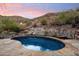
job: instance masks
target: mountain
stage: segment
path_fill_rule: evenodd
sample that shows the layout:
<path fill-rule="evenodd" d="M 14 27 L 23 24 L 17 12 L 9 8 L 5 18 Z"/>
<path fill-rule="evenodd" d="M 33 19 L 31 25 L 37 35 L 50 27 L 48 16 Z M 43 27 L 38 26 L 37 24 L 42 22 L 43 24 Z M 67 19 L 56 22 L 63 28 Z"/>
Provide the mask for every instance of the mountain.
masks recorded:
<path fill-rule="evenodd" d="M 0 15 L 0 20 L 8 19 L 11 20 L 16 21 L 18 23 L 23 22 L 30 21 L 30 19 L 19 16 L 4 16 Z"/>
<path fill-rule="evenodd" d="M 73 24 L 79 23 L 79 9 L 75 9 L 76 10 L 61 11 L 63 12 L 53 13 L 48 13 L 42 16 L 32 19 L 25 18 L 20 16 L 4 16 L 0 15 L 0 20 L 7 19 L 16 21 L 18 23 L 22 23 L 20 22 L 24 23 L 28 23 L 31 25 L 32 24 L 34 26 L 46 26 L 59 25 Z M 29 22 L 30 22 L 31 23 L 29 23 Z"/>
<path fill-rule="evenodd" d="M 79 8 L 78 10 L 76 9 L 74 10 L 62 11 L 63 12 L 53 13 L 48 13 L 42 16 L 35 18 L 34 18 L 33 22 L 34 26 L 36 23 L 36 26 L 43 26 L 44 25 L 48 26 L 57 25 L 73 25 L 78 23 L 79 25 Z"/>
<path fill-rule="evenodd" d="M 40 26 L 47 25 L 45 26 L 49 25 L 48 26 L 53 24 L 55 21 L 55 19 L 57 15 L 56 13 L 48 13 L 44 15 L 33 19 L 33 24 L 37 24 L 35 25 Z"/>

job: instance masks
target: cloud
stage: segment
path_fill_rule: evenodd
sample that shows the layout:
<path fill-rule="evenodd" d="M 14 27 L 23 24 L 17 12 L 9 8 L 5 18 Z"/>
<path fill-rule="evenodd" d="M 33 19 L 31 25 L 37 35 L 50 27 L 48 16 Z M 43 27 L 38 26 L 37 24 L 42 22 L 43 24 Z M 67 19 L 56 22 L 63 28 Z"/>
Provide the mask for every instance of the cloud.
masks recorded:
<path fill-rule="evenodd" d="M 22 7 L 22 4 L 20 3 L 0 3 L 0 8 L 1 6 L 4 7 Z"/>
<path fill-rule="evenodd" d="M 35 8 L 30 8 L 32 7 L 28 8 L 25 10 L 24 11 L 28 14 L 35 16 L 40 16 L 46 13 L 47 11 Z"/>
<path fill-rule="evenodd" d="M 31 18 L 37 17 L 43 15 L 49 11 L 47 10 L 40 9 L 33 7 L 29 6 L 31 7 L 24 6 L 24 4 L 20 3 L 0 3 L 0 14 L 3 15 L 9 15 L 7 16 L 13 15 L 22 16 L 26 17 Z M 26 5 L 27 5 L 27 4 L 26 3 Z"/>

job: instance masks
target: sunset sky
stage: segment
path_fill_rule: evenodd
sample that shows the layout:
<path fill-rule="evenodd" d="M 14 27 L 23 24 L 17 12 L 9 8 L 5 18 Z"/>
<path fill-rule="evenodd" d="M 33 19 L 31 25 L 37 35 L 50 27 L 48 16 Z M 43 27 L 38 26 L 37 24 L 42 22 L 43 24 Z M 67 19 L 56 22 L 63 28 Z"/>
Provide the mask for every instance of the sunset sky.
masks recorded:
<path fill-rule="evenodd" d="M 22 16 L 28 18 L 34 18 L 45 14 L 51 12 L 57 12 L 65 10 L 72 9 L 79 8 L 79 4 L 77 3 L 62 3 L 64 4 L 60 3 L 46 3 L 48 4 L 44 3 L 36 3 L 38 4 L 30 3 L 0 3 L 0 15 L 13 16 L 11 15 L 18 16 Z"/>

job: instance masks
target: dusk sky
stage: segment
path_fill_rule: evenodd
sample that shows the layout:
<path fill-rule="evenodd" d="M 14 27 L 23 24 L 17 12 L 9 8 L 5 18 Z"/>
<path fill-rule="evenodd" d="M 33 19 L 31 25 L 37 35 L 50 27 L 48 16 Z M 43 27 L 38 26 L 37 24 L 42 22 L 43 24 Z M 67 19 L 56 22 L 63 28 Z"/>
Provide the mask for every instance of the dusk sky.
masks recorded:
<path fill-rule="evenodd" d="M 79 4 L 77 3 L 62 3 L 64 4 L 60 3 L 36 3 L 38 4 L 34 3 L 36 4 L 32 3 L 0 3 L 0 15 L 13 16 L 13 15 L 16 16 L 22 16 L 28 18 L 33 18 L 43 15 L 47 13 L 53 12 L 57 12 L 70 9 L 74 9 L 79 8 Z"/>

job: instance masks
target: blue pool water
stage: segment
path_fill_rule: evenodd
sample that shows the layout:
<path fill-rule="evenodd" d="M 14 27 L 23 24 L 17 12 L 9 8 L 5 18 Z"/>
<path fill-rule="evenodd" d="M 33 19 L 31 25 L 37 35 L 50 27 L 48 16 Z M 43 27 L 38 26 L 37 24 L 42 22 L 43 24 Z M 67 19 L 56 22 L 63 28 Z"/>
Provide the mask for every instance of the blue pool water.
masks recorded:
<path fill-rule="evenodd" d="M 12 38 L 21 42 L 23 46 L 24 47 L 28 49 L 39 51 L 46 51 L 57 50 L 61 49 L 65 46 L 64 43 L 55 39 L 45 37 L 33 36 L 25 36 L 21 37 L 18 37 Z"/>

